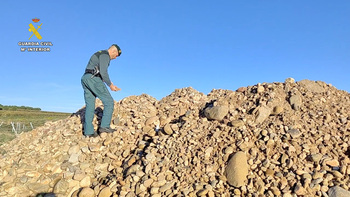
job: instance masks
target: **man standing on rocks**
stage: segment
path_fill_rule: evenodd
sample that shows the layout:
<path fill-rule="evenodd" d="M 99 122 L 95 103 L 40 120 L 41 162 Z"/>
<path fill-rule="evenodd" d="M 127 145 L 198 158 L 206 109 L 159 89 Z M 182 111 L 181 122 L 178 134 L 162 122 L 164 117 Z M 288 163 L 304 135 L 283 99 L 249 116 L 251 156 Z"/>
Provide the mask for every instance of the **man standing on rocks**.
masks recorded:
<path fill-rule="evenodd" d="M 81 81 L 84 91 L 84 97 L 86 105 L 85 117 L 84 124 L 84 135 L 90 137 L 95 137 L 99 135 L 95 131 L 92 123 L 95 109 L 95 101 L 97 96 L 101 100 L 104 106 L 103 114 L 100 126 L 98 130 L 101 134 L 103 132 L 112 133 L 114 130 L 110 128 L 110 125 L 114 107 L 114 101 L 110 93 L 104 83 L 106 83 L 112 91 L 119 91 L 120 89 L 112 83 L 109 77 L 108 72 L 108 68 L 111 60 L 115 59 L 121 55 L 121 50 L 119 46 L 114 44 L 107 50 L 102 50 L 97 52 L 92 55 L 88 63 L 84 74 L 81 79 Z"/>

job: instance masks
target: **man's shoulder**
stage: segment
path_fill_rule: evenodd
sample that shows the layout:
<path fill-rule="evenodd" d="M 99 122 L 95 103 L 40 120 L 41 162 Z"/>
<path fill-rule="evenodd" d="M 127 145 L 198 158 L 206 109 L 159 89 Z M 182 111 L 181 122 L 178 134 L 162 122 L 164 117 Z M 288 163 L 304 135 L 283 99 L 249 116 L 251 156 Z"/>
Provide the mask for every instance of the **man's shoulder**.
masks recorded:
<path fill-rule="evenodd" d="M 98 57 L 102 55 L 109 55 L 108 51 L 106 50 L 99 50 L 101 51 L 97 51 L 94 55 L 98 56 Z"/>

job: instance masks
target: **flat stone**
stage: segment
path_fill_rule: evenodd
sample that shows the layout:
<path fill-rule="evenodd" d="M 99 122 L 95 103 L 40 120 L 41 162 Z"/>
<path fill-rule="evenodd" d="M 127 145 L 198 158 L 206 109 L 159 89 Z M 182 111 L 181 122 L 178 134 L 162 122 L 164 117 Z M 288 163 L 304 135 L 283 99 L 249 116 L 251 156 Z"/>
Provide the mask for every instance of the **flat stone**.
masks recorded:
<path fill-rule="evenodd" d="M 234 128 L 235 127 L 239 128 L 244 126 L 244 121 L 240 120 L 233 120 L 232 122 L 231 120 L 231 124 Z"/>
<path fill-rule="evenodd" d="M 197 192 L 197 196 L 206 196 L 208 194 L 209 190 L 207 189 L 203 189 Z"/>
<path fill-rule="evenodd" d="M 343 176 L 343 174 L 342 174 L 338 171 L 333 170 L 332 173 L 336 178 L 342 178 Z"/>
<path fill-rule="evenodd" d="M 149 188 L 152 184 L 154 181 L 153 179 L 148 179 L 143 182 L 145 183 L 143 183 L 146 188 Z"/>
<path fill-rule="evenodd" d="M 36 183 L 31 183 L 27 185 L 28 189 L 30 189 L 32 192 L 37 193 L 44 193 L 49 192 L 50 188 L 50 186 L 46 184 Z"/>
<path fill-rule="evenodd" d="M 89 150 L 92 152 L 96 152 L 100 150 L 101 146 L 102 145 L 96 144 L 90 144 L 89 146 Z"/>
<path fill-rule="evenodd" d="M 301 136 L 302 132 L 301 132 L 297 129 L 291 129 L 286 132 L 290 134 L 292 138 L 297 138 Z"/>
<path fill-rule="evenodd" d="M 311 156 L 311 160 L 314 162 L 318 163 L 321 159 L 323 155 L 319 153 L 315 153 L 317 154 L 312 154 Z"/>
<path fill-rule="evenodd" d="M 74 153 L 78 153 L 80 150 L 80 146 L 78 145 L 74 145 L 70 147 L 68 151 L 69 156 L 70 155 Z"/>
<path fill-rule="evenodd" d="M 283 108 L 282 106 L 275 106 L 272 111 L 271 114 L 272 115 L 277 115 L 282 113 L 284 109 Z"/>
<path fill-rule="evenodd" d="M 79 160 L 79 156 L 81 155 L 77 153 L 73 153 L 70 155 L 69 162 L 72 163 L 77 163 Z"/>
<path fill-rule="evenodd" d="M 175 181 L 172 181 L 168 182 L 164 185 L 161 187 L 160 186 L 159 192 L 164 192 L 172 188 L 175 183 Z"/>
<path fill-rule="evenodd" d="M 314 93 L 321 93 L 325 92 L 325 90 L 318 82 L 305 79 L 306 80 L 302 80 L 297 83 L 303 86 L 308 90 Z"/>
<path fill-rule="evenodd" d="M 257 123 L 255 124 L 260 124 L 264 122 L 270 115 L 272 111 L 271 108 L 270 108 L 266 106 L 260 106 L 258 109 L 256 116 L 255 122 Z"/>
<path fill-rule="evenodd" d="M 326 164 L 332 167 L 336 167 L 340 165 L 339 164 L 338 160 L 332 159 L 333 160 L 329 160 L 325 161 Z"/>
<path fill-rule="evenodd" d="M 59 194 L 65 194 L 67 191 L 69 187 L 69 183 L 66 181 L 62 179 L 60 180 L 55 184 L 53 192 Z"/>
<path fill-rule="evenodd" d="M 156 159 L 155 155 L 152 153 L 148 153 L 146 156 L 146 160 L 152 163 L 154 163 L 152 162 L 156 160 Z"/>
<path fill-rule="evenodd" d="M 238 92 L 242 92 L 242 93 L 247 91 L 247 87 L 241 87 L 236 90 Z"/>

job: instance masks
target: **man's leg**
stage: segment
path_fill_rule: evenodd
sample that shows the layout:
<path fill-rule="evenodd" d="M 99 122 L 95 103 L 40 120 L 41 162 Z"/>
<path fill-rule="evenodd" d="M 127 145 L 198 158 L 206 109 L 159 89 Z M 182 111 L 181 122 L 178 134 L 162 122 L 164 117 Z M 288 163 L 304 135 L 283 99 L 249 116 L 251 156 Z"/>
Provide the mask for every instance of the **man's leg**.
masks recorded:
<path fill-rule="evenodd" d="M 95 133 L 94 128 L 92 123 L 94 115 L 95 107 L 95 102 L 96 98 L 90 88 L 91 84 L 89 83 L 89 79 L 85 77 L 83 77 L 82 80 L 82 84 L 84 91 L 84 97 L 86 105 L 85 113 L 84 128 L 84 135 L 90 135 Z"/>
<path fill-rule="evenodd" d="M 101 97 L 100 98 L 102 101 L 104 106 L 103 115 L 101 122 L 100 128 L 109 128 L 110 126 L 111 121 L 114 108 L 114 101 L 112 97 L 111 97 L 109 92 L 108 91 L 109 96 Z"/>
<path fill-rule="evenodd" d="M 92 79 L 96 82 L 94 87 L 93 91 L 98 98 L 100 98 L 104 106 L 103 113 L 103 114 L 100 127 L 103 128 L 109 128 L 110 126 L 111 121 L 114 108 L 114 101 L 111 95 L 106 86 L 102 81 L 100 78 L 96 77 Z"/>

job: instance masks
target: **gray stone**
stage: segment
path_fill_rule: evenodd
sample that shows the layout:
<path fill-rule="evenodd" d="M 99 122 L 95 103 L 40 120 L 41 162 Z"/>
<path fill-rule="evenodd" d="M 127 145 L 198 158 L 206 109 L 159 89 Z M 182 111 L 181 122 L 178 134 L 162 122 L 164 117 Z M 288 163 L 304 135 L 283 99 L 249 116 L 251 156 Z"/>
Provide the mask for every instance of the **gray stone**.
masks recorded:
<path fill-rule="evenodd" d="M 232 122 L 231 120 L 231 124 L 233 127 L 237 127 L 238 128 L 244 126 L 244 122 L 241 120 L 233 120 Z"/>
<path fill-rule="evenodd" d="M 315 153 L 317 154 L 312 154 L 311 156 L 311 160 L 314 162 L 318 163 L 321 159 L 323 155 L 319 153 Z"/>
<path fill-rule="evenodd" d="M 27 185 L 28 189 L 30 189 L 32 192 L 37 193 L 44 193 L 49 192 L 50 188 L 50 186 L 46 184 L 36 183 L 31 183 Z"/>
<path fill-rule="evenodd" d="M 285 83 L 295 83 L 295 79 L 293 78 L 287 78 L 286 80 L 285 78 Z"/>
<path fill-rule="evenodd" d="M 204 113 L 206 117 L 210 120 L 219 120 L 219 121 L 221 120 L 227 115 L 228 111 L 228 107 L 226 106 L 212 106 L 214 107 L 209 107 L 204 110 Z"/>
<path fill-rule="evenodd" d="M 132 165 L 132 166 L 128 168 L 126 175 L 127 176 L 134 173 L 139 170 L 140 166 L 140 165 L 135 164 L 137 165 Z"/>
<path fill-rule="evenodd" d="M 24 175 L 20 177 L 20 182 L 24 184 L 25 183 L 28 181 L 28 177 Z"/>
<path fill-rule="evenodd" d="M 79 160 L 79 158 L 80 154 L 74 153 L 70 155 L 69 162 L 73 163 L 77 163 Z"/>
<path fill-rule="evenodd" d="M 53 192 L 54 190 L 54 193 L 63 194 L 65 194 L 69 187 L 69 183 L 66 181 L 62 179 L 60 180 L 55 184 L 54 188 Z"/>
<path fill-rule="evenodd" d="M 168 190 L 172 188 L 175 183 L 175 181 L 173 181 L 166 183 L 166 184 L 161 187 L 160 186 L 159 192 L 163 192 Z"/>
<path fill-rule="evenodd" d="M 325 92 L 325 89 L 317 82 L 305 79 L 306 80 L 302 80 L 297 83 L 301 85 L 304 87 L 309 91 L 313 92 L 314 93 L 320 93 Z"/>
<path fill-rule="evenodd" d="M 270 108 L 266 106 L 260 106 L 257 112 L 255 122 L 257 123 L 255 124 L 260 124 L 264 122 L 270 115 L 272 111 L 271 108 Z"/>
<path fill-rule="evenodd" d="M 275 106 L 272 111 L 271 114 L 272 115 L 277 115 L 282 113 L 284 109 L 283 108 L 282 106 Z"/>
<path fill-rule="evenodd" d="M 335 186 L 331 188 L 328 191 L 328 196 L 331 197 L 349 197 L 350 195 L 350 191 L 348 191 L 338 186 Z"/>
<path fill-rule="evenodd" d="M 80 149 L 79 145 L 73 145 L 75 146 L 71 146 L 68 151 L 69 156 L 70 155 L 74 153 L 78 153 Z"/>
<path fill-rule="evenodd" d="M 297 129 L 291 129 L 286 132 L 290 134 L 292 138 L 296 138 L 300 136 L 302 133 L 303 132 L 301 132 Z"/>
<path fill-rule="evenodd" d="M 298 95 L 292 95 L 289 99 L 290 104 L 292 108 L 292 109 L 297 110 L 299 110 L 302 104 L 302 100 L 300 96 Z"/>

